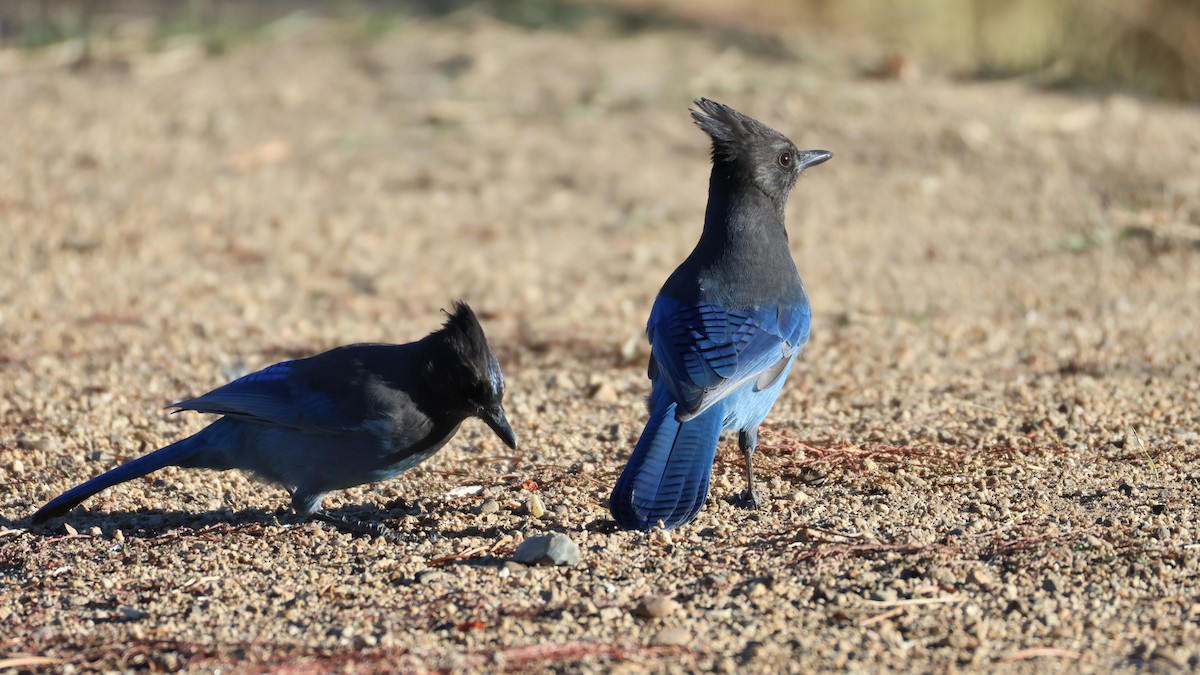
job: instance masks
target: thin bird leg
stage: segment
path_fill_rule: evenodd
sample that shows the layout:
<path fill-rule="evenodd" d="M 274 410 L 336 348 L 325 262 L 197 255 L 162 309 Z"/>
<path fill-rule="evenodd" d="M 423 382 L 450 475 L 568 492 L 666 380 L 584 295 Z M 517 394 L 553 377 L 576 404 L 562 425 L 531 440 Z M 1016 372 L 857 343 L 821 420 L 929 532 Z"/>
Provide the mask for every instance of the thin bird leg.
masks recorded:
<path fill-rule="evenodd" d="M 755 489 L 752 461 L 752 457 L 757 445 L 757 427 L 751 430 L 743 430 L 739 432 L 738 440 L 740 449 L 744 455 L 747 483 L 747 489 L 741 494 L 741 498 L 749 507 L 757 509 L 764 502 L 763 494 Z"/>
<path fill-rule="evenodd" d="M 345 516 L 337 516 L 321 511 L 315 511 L 310 517 L 311 519 L 328 524 L 337 530 L 354 535 L 364 535 L 383 538 L 390 543 L 396 543 L 400 540 L 396 533 L 377 523 L 352 519 Z"/>

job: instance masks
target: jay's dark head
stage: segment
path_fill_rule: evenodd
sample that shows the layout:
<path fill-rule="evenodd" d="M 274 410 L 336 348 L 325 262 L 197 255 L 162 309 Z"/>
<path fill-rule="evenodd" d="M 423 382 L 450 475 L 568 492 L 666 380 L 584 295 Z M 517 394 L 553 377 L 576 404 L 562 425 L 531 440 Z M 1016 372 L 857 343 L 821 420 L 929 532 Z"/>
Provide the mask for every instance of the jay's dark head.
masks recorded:
<path fill-rule="evenodd" d="M 444 357 L 431 364 L 430 387 L 435 390 L 446 405 L 458 406 L 457 413 L 482 419 L 505 444 L 515 450 L 518 441 L 507 420 L 502 404 L 505 392 L 505 380 L 499 364 L 488 344 L 483 330 L 474 313 L 466 303 L 458 301 L 442 328 L 434 334 L 446 349 Z"/>
<path fill-rule="evenodd" d="M 785 136 L 771 128 L 725 105 L 706 98 L 694 100 L 697 109 L 691 111 L 692 116 L 698 126 L 712 138 L 713 178 L 751 184 L 777 203 L 786 202 L 791 190 L 801 173 L 809 167 L 822 163 L 832 157 L 832 153 L 822 150 L 801 151 Z"/>

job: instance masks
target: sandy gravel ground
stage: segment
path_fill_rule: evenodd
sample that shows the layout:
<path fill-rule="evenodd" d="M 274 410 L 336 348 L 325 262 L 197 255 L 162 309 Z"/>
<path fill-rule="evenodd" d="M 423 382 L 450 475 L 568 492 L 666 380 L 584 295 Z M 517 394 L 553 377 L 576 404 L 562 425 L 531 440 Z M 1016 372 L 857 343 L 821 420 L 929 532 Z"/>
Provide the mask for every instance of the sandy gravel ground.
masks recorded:
<path fill-rule="evenodd" d="M 434 24 L 410 20 L 373 43 L 328 24 L 239 47 L 220 59 L 173 52 L 75 71 L 14 69 L 0 79 L 0 471 L 0 655 L 60 658 L 54 670 L 357 670 L 809 671 L 816 669 L 1031 672 L 1193 669 L 1200 667 L 1200 323 L 1200 120 L 1195 109 L 1135 100 L 1038 92 L 1019 82 L 970 83 L 930 76 L 915 83 L 869 80 L 817 43 L 796 42 L 800 60 L 763 60 L 696 33 L 530 32 L 475 16 Z M 708 146 L 686 111 L 699 94 L 720 99 L 786 132 L 800 145 L 837 153 L 799 183 L 788 214 L 794 254 L 814 302 L 813 338 L 763 432 L 757 467 L 770 497 L 759 512 L 736 505 L 742 471 L 733 441 L 721 448 L 708 505 L 695 522 L 667 536 L 614 532 L 603 502 L 642 426 L 647 348 L 640 333 L 655 292 L 698 237 L 705 202 Z M 168 469 L 98 495 L 51 530 L 27 530 L 31 510 L 69 486 L 202 427 L 203 415 L 165 415 L 163 405 L 204 392 L 247 370 L 351 341 L 410 341 L 433 329 L 453 298 L 466 298 L 479 312 L 509 378 L 508 411 L 523 445 L 513 454 L 474 421 L 435 459 L 395 481 L 336 494 L 326 502 L 336 514 L 379 519 L 399 533 L 399 543 L 353 537 L 289 517 L 285 492 L 238 475 Z M 520 539 L 557 530 L 576 540 L 584 558 L 573 568 L 529 568 L 505 562 Z M 533 493 L 547 508 L 541 519 L 527 513 Z"/>

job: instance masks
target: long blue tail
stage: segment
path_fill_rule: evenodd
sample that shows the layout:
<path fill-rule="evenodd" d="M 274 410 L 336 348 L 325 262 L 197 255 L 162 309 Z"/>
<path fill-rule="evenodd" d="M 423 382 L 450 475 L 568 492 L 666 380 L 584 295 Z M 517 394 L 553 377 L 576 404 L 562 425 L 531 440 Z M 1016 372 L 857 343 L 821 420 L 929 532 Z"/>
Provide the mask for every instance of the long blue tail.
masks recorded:
<path fill-rule="evenodd" d="M 664 396 L 654 410 L 610 497 L 610 510 L 618 525 L 625 529 L 647 530 L 653 528 L 660 519 L 666 528 L 670 529 L 690 522 L 701 509 L 707 496 L 710 477 L 723 422 L 724 406 L 718 404 L 683 424 L 675 419 L 676 403 L 661 404 Z"/>
<path fill-rule="evenodd" d="M 87 481 L 67 491 L 49 502 L 37 511 L 31 518 L 32 523 L 37 524 L 51 518 L 64 515 L 87 498 L 104 489 L 147 474 L 167 466 L 178 465 L 205 448 L 208 444 L 201 438 L 205 431 L 201 432 L 126 463 Z"/>

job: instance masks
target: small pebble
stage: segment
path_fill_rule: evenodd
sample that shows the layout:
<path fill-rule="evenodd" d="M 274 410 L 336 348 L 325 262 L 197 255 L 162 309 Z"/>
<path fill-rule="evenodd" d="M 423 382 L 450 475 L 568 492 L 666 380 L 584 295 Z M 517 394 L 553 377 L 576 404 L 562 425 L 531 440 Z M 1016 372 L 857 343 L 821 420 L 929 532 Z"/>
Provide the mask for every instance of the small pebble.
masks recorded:
<path fill-rule="evenodd" d="M 526 503 L 525 508 L 527 513 L 535 518 L 541 518 L 545 515 L 546 511 L 541 499 L 537 493 L 532 493 Z"/>
<path fill-rule="evenodd" d="M 479 506 L 478 509 L 479 514 L 483 515 L 496 514 L 499 510 L 499 503 L 494 499 L 485 499 Z"/>
<path fill-rule="evenodd" d="M 870 599 L 879 602 L 896 602 L 898 599 L 898 592 L 894 589 L 887 588 L 877 590 L 871 593 Z"/>
<path fill-rule="evenodd" d="M 974 567 L 969 572 L 966 580 L 970 583 L 980 587 L 987 587 L 995 583 L 994 577 L 985 569 L 981 567 Z"/>
<path fill-rule="evenodd" d="M 16 436 L 17 448 L 44 452 L 50 452 L 58 450 L 60 446 L 59 441 L 55 438 L 51 437 L 37 438 L 30 438 L 23 431 Z"/>
<path fill-rule="evenodd" d="M 666 646 L 688 646 L 691 642 L 692 638 L 690 632 L 686 629 L 682 627 L 669 627 L 660 631 L 652 637 L 650 644 Z"/>
<path fill-rule="evenodd" d="M 593 400 L 604 403 L 611 403 L 617 401 L 619 397 L 618 391 L 609 382 L 604 382 L 594 387 L 591 392 L 590 396 Z"/>
<path fill-rule="evenodd" d="M 669 615 L 675 612 L 680 606 L 678 602 L 671 598 L 666 596 L 649 596 L 642 599 L 635 608 L 634 613 L 638 616 L 645 618 L 661 618 Z"/>
<path fill-rule="evenodd" d="M 442 570 L 434 568 L 428 568 L 417 572 L 414 576 L 414 581 L 418 584 L 426 584 L 444 577 L 447 574 Z"/>
<path fill-rule="evenodd" d="M 950 568 L 939 566 L 934 566 L 929 569 L 925 576 L 929 579 L 938 583 L 944 586 L 954 586 L 959 580 Z"/>
<path fill-rule="evenodd" d="M 576 389 L 576 385 L 568 375 L 559 373 L 549 377 L 546 383 L 548 389 L 572 390 Z"/>
<path fill-rule="evenodd" d="M 458 487 L 451 490 L 446 494 L 449 496 L 468 496 L 481 494 L 484 490 L 484 486 L 480 485 L 468 485 Z M 388 505 L 389 508 L 393 508 L 393 503 L 397 506 L 403 508 L 404 499 L 397 499 Z"/>

